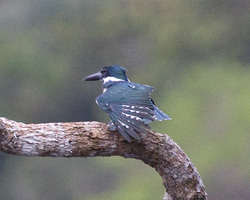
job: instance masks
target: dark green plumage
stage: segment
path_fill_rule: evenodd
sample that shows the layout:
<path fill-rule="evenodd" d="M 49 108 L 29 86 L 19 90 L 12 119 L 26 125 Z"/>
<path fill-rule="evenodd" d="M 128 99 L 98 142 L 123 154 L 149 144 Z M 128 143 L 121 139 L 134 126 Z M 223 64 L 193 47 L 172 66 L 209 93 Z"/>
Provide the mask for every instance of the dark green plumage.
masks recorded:
<path fill-rule="evenodd" d="M 99 74 L 97 73 L 89 76 L 84 79 L 87 80 L 96 80 L 97 75 L 104 80 L 103 89 L 104 92 L 96 99 L 97 104 L 103 111 L 107 112 L 111 119 L 111 121 L 109 124 L 111 130 L 117 129 L 126 140 L 130 142 L 132 137 L 138 140 L 140 140 L 138 133 L 147 133 L 148 129 L 151 127 L 147 124 L 155 120 L 166 120 L 171 118 L 156 107 L 150 96 L 154 88 L 149 86 L 130 82 L 127 78 L 125 72 L 125 68 L 118 66 L 110 66 L 104 68 Z M 120 75 L 116 77 L 114 71 Z"/>

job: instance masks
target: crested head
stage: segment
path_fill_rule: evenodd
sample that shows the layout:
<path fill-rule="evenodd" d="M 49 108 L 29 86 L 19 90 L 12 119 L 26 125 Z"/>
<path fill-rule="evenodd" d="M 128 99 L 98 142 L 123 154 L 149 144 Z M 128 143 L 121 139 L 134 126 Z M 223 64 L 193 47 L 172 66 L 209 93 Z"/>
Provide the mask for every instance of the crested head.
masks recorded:
<path fill-rule="evenodd" d="M 102 75 L 103 73 L 103 78 L 111 77 L 115 77 L 114 78 L 126 81 L 128 81 L 128 79 L 126 75 L 126 71 L 128 71 L 123 67 L 116 65 L 112 65 L 114 66 L 105 66 L 101 71 Z"/>
<path fill-rule="evenodd" d="M 114 66 L 105 66 L 102 70 L 98 72 L 88 76 L 84 78 L 85 81 L 89 81 L 104 80 L 104 82 L 107 82 L 108 80 L 117 81 L 129 81 L 126 75 L 126 69 L 122 67 L 117 65 L 112 65 Z"/>

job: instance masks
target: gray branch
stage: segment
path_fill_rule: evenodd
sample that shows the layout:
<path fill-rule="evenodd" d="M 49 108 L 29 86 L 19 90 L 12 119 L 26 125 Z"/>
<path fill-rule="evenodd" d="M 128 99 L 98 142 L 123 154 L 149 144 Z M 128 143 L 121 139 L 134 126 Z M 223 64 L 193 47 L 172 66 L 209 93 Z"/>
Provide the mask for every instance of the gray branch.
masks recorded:
<path fill-rule="evenodd" d="M 109 131 L 107 124 L 96 122 L 85 122 L 55 123 L 27 124 L 17 122 L 4 118 L 0 118 L 0 151 L 7 153 L 22 156 L 37 156 L 60 157 L 84 157 L 107 156 L 121 156 L 125 158 L 133 158 L 141 160 L 145 163 L 154 168 L 159 173 L 163 180 L 163 184 L 166 190 L 164 200 L 179 200 L 183 199 L 204 200 L 208 198 L 200 176 L 198 172 L 190 160 L 177 144 L 167 135 L 165 135 L 151 131 L 147 135 L 143 134 L 140 135 L 142 139 L 140 143 L 136 141 L 129 143 L 124 140 L 118 133 Z"/>

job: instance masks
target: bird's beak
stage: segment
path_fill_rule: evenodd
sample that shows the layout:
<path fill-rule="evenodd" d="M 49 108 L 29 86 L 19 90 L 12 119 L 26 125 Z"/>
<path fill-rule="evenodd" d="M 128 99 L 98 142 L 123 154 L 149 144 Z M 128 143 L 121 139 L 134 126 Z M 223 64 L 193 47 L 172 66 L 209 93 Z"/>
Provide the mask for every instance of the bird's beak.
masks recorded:
<path fill-rule="evenodd" d="M 95 73 L 84 78 L 83 80 L 86 81 L 93 81 L 100 80 L 104 77 L 103 76 L 101 72 L 96 72 L 98 73 Z"/>

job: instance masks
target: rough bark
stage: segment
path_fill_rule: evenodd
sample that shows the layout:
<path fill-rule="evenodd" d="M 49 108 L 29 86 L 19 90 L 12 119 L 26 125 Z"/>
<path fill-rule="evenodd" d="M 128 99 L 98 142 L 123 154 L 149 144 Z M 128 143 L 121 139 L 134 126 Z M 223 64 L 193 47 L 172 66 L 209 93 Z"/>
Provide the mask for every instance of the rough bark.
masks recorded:
<path fill-rule="evenodd" d="M 27 124 L 17 122 L 4 118 L 0 118 L 0 150 L 6 153 L 22 156 L 38 156 L 61 157 L 83 157 L 106 156 L 121 156 L 125 158 L 133 158 L 141 160 L 155 169 L 159 173 L 163 180 L 163 184 L 166 190 L 164 200 L 191 199 L 207 199 L 207 195 L 200 176 L 190 160 L 181 149 L 169 136 L 150 131 L 147 135 L 141 133 L 141 143 L 134 140 L 130 143 L 126 142 L 117 132 L 111 132 L 106 124 L 98 122 L 85 122 L 55 123 Z"/>

